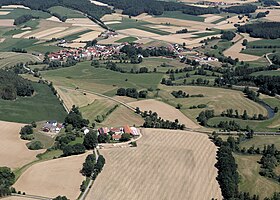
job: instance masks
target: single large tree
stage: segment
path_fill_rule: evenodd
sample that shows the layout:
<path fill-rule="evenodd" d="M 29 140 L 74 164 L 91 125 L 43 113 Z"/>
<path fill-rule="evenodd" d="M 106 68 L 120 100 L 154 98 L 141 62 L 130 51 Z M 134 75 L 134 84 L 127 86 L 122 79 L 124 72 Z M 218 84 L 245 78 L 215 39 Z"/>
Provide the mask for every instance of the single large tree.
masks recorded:
<path fill-rule="evenodd" d="M 93 149 L 97 146 L 98 142 L 97 132 L 95 131 L 89 131 L 91 132 L 87 133 L 84 139 L 84 142 L 83 143 L 87 150 L 88 149 Z"/>

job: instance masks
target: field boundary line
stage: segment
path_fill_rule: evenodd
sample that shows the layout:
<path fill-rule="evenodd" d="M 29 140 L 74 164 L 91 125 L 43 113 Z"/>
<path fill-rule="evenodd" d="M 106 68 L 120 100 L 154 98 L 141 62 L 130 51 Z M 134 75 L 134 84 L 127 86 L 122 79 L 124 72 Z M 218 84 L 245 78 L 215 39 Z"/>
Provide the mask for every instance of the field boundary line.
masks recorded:
<path fill-rule="evenodd" d="M 52 198 L 40 196 L 35 195 L 31 195 L 25 194 L 26 195 L 13 193 L 12 192 L 11 196 L 15 196 L 25 198 L 30 198 L 40 200 L 52 200 Z"/>
<path fill-rule="evenodd" d="M 107 96 L 100 93 L 95 92 L 83 89 L 76 89 L 77 91 L 81 91 L 81 92 L 93 94 L 101 97 L 106 98 L 110 100 L 114 101 L 120 104 L 133 111 L 135 111 L 135 108 L 131 106 L 126 103 L 112 97 Z M 76 90 L 75 89 L 68 87 L 64 87 L 64 88 L 72 90 Z"/>

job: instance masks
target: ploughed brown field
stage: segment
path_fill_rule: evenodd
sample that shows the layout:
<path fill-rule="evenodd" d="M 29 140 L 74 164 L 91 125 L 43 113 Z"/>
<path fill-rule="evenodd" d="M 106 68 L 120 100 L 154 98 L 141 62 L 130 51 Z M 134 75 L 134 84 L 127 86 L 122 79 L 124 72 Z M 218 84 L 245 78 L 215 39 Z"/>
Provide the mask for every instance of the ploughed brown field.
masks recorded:
<path fill-rule="evenodd" d="M 208 136 L 200 133 L 185 131 L 154 129 L 142 129 L 143 137 L 137 141 L 138 147 L 125 148 L 105 149 L 100 150 L 100 153 L 104 155 L 106 159 L 106 163 L 102 172 L 98 176 L 93 185 L 86 199 L 89 200 L 122 200 L 126 199 L 141 200 L 146 200 L 150 199 L 157 200 L 171 200 L 180 199 L 197 200 L 222 199 L 220 188 L 216 180 L 217 171 L 214 165 L 216 162 L 216 147 L 208 138 Z"/>

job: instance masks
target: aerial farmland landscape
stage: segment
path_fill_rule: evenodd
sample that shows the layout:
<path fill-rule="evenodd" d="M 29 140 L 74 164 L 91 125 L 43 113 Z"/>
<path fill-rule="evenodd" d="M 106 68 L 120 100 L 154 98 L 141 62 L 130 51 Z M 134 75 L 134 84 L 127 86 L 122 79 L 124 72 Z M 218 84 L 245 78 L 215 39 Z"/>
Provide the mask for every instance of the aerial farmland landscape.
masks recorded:
<path fill-rule="evenodd" d="M 7 200 L 163 200 L 280 200 L 280 0 L 78 0 L 0 0 L 0 199 Z"/>

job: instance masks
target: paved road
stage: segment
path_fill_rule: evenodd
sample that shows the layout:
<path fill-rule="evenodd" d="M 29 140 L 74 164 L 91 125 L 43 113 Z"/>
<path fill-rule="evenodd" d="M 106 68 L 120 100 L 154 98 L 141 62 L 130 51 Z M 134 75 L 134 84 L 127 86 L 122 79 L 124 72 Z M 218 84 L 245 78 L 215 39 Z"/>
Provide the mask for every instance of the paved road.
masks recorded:
<path fill-rule="evenodd" d="M 93 180 L 91 178 L 90 181 L 87 187 L 80 198 L 77 200 L 84 200 L 86 197 L 90 189 L 93 184 Z M 97 152 L 96 147 L 94 151 L 96 158 L 96 163 L 97 161 L 99 156 Z M 92 177 L 94 173 L 95 172 L 93 172 Z"/>

